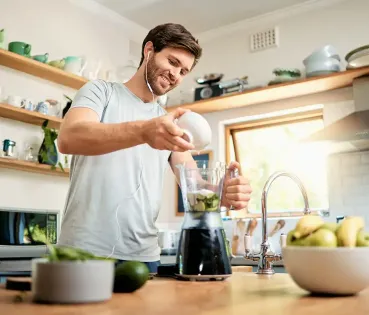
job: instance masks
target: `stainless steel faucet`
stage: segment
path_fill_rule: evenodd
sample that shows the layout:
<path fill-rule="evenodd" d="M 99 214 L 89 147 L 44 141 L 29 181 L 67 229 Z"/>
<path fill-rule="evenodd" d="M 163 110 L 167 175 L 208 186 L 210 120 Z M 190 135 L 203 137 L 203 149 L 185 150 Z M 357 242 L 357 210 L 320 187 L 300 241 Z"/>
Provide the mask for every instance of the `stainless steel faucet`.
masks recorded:
<path fill-rule="evenodd" d="M 271 251 L 267 236 L 267 196 L 271 185 L 278 177 L 285 176 L 290 178 L 296 182 L 299 187 L 304 199 L 305 207 L 303 211 L 304 215 L 311 213 L 309 206 L 307 194 L 304 186 L 299 178 L 293 174 L 283 171 L 279 171 L 281 172 L 276 172 L 270 176 L 265 185 L 263 189 L 261 201 L 262 209 L 262 240 L 259 253 L 253 253 L 249 245 L 251 240 L 251 236 L 245 235 L 245 250 L 246 248 L 245 258 L 255 261 L 258 261 L 258 265 L 257 274 L 272 275 L 276 272 L 274 270 L 272 267 L 272 263 L 282 260 L 282 254 L 276 254 Z"/>

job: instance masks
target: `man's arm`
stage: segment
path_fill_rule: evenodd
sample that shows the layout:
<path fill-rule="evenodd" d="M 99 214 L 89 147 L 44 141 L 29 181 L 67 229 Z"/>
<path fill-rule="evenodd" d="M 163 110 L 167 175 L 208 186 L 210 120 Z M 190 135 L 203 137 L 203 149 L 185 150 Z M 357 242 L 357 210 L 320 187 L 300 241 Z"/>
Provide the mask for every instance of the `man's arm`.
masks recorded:
<path fill-rule="evenodd" d="M 58 138 L 58 147 L 61 153 L 80 155 L 99 155 L 138 145 L 144 143 L 143 137 L 144 121 L 139 121 L 124 123 L 104 124 L 99 122 L 98 116 L 93 110 L 86 108 L 71 108 L 68 112 L 63 121 Z"/>
<path fill-rule="evenodd" d="M 185 164 L 187 168 L 188 167 L 195 169 L 197 169 L 197 164 L 192 155 L 189 151 L 185 151 L 187 152 L 172 152 L 170 158 L 169 163 L 174 174 L 176 178 L 176 180 L 179 186 L 180 186 L 180 175 L 179 170 L 176 166 L 176 165 L 181 164 Z M 202 179 L 199 173 L 201 181 Z"/>
<path fill-rule="evenodd" d="M 174 124 L 174 120 L 182 115 L 185 111 L 181 109 L 174 111 L 169 114 L 148 120 L 142 121 L 136 121 L 121 123 L 104 123 L 100 122 L 107 105 L 109 96 L 108 85 L 104 82 L 98 80 L 86 83 L 78 92 L 72 104 L 71 108 L 68 112 L 63 121 L 58 138 L 58 148 L 61 153 L 77 155 L 100 155 L 146 143 L 152 147 L 160 150 L 183 151 L 193 149 L 193 145 L 182 139 L 183 132 L 178 126 Z M 117 106 L 117 104 L 111 104 L 108 106 Z"/>

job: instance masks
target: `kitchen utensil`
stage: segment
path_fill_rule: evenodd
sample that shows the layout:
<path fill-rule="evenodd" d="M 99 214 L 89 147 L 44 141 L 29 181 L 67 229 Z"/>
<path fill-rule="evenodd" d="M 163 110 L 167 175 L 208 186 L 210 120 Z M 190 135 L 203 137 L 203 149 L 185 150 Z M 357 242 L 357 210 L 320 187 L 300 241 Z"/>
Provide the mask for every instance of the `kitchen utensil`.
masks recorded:
<path fill-rule="evenodd" d="M 312 293 L 319 294 L 342 295 L 354 295 L 369 287 L 369 274 L 364 266 L 369 265 L 369 247 L 357 247 L 353 248 L 343 247 L 330 248 L 318 247 L 292 246 L 284 246 L 282 249 L 284 267 L 297 285 L 303 289 Z"/>
<path fill-rule="evenodd" d="M 177 124 L 184 132 L 184 139 L 193 144 L 196 150 L 203 150 L 206 146 L 210 144 L 212 136 L 212 132 L 210 126 L 205 118 L 201 115 L 197 113 L 189 111 L 185 113 L 177 120 Z"/>
<path fill-rule="evenodd" d="M 7 101 L 8 104 L 16 107 L 21 107 L 22 99 L 22 97 L 18 96 L 8 96 Z"/>
<path fill-rule="evenodd" d="M 335 59 L 340 62 L 342 60 L 341 59 L 336 49 L 331 45 L 326 45 L 320 48 L 319 48 L 314 51 L 307 57 L 303 60 L 303 63 L 306 67 L 309 63 L 322 61 L 328 59 Z"/>
<path fill-rule="evenodd" d="M 47 53 L 46 53 L 42 55 L 37 55 L 30 57 L 33 59 L 40 62 L 45 63 L 47 62 L 49 54 Z"/>
<path fill-rule="evenodd" d="M 276 221 L 276 224 L 271 231 L 270 231 L 268 236 L 271 237 L 273 236 L 280 230 L 285 226 L 285 220 L 281 220 L 283 219 Z"/>
<path fill-rule="evenodd" d="M 59 69 L 63 69 L 65 65 L 65 59 L 62 59 L 58 60 L 53 60 L 49 62 L 48 61 L 48 65 L 55 67 Z"/>
<path fill-rule="evenodd" d="M 223 279 L 229 277 L 232 273 L 230 262 L 230 255 L 222 220 L 220 213 L 220 204 L 226 167 L 225 163 L 204 161 L 196 160 L 198 161 L 180 164 L 176 166 L 179 170 L 182 196 L 185 211 L 179 243 L 176 262 L 178 266 L 178 272 L 177 276 L 180 278 L 200 280 Z"/>
<path fill-rule="evenodd" d="M 75 303 L 98 302 L 109 300 L 112 296 L 113 291 L 114 271 L 114 261 L 110 260 L 63 261 L 50 262 L 46 259 L 42 258 L 32 259 L 32 294 L 35 302 L 60 303 Z"/>
<path fill-rule="evenodd" d="M 243 255 L 245 252 L 244 240 L 244 236 L 246 233 L 246 224 L 245 220 L 241 219 L 240 219 L 236 221 L 235 222 L 235 227 L 233 232 L 232 241 L 232 254 L 235 255 Z"/>
<path fill-rule="evenodd" d="M 205 84 L 211 85 L 211 84 L 219 82 L 223 77 L 225 75 L 218 73 L 212 73 L 204 76 L 205 77 L 196 78 L 196 81 L 197 83 L 202 85 Z"/>
<path fill-rule="evenodd" d="M 64 67 L 63 69 L 68 72 L 81 76 L 83 72 L 87 65 L 87 61 L 85 58 L 77 56 L 68 56 L 64 58 L 65 62 Z"/>
<path fill-rule="evenodd" d="M 365 46 L 358 47 L 346 54 L 345 59 L 348 63 L 353 60 L 359 57 L 360 57 L 364 56 L 369 55 L 369 45 L 365 45 Z"/>
<path fill-rule="evenodd" d="M 24 42 L 13 41 L 15 42 L 10 42 L 8 45 L 8 50 L 12 52 L 26 57 L 30 57 L 31 49 L 31 45 Z"/>
<path fill-rule="evenodd" d="M 0 31 L 0 49 L 5 49 L 5 31 L 6 30 L 2 29 Z"/>
<path fill-rule="evenodd" d="M 256 228 L 257 224 L 257 220 L 254 218 L 249 220 L 246 232 L 247 235 L 253 236 L 253 234 Z"/>
<path fill-rule="evenodd" d="M 10 277 L 6 279 L 6 283 L 5 287 L 7 290 L 22 291 L 31 291 L 31 286 L 32 282 L 30 277 L 16 277 L 12 278 Z"/>
<path fill-rule="evenodd" d="M 14 149 L 16 145 L 16 142 L 9 139 L 5 139 L 3 142 L 3 155 L 9 157 L 13 157 L 15 154 Z"/>
<path fill-rule="evenodd" d="M 161 254 L 167 255 L 176 254 L 177 246 L 178 246 L 177 241 L 177 236 L 178 232 L 175 230 L 162 230 L 158 232 L 158 240 L 159 246 L 161 249 Z"/>
<path fill-rule="evenodd" d="M 47 115 L 49 110 L 50 104 L 50 103 L 46 101 L 42 101 L 38 103 L 35 109 L 35 111 L 36 111 L 45 115 Z"/>
<path fill-rule="evenodd" d="M 312 76 L 313 73 L 326 72 L 339 72 L 341 69 L 340 62 L 335 59 L 331 58 L 326 59 L 313 62 L 308 63 L 306 66 L 306 75 L 307 77 Z"/>
<path fill-rule="evenodd" d="M 23 108 L 27 110 L 32 111 L 34 110 L 34 105 L 32 101 L 28 99 L 22 99 L 21 102 L 21 108 Z"/>

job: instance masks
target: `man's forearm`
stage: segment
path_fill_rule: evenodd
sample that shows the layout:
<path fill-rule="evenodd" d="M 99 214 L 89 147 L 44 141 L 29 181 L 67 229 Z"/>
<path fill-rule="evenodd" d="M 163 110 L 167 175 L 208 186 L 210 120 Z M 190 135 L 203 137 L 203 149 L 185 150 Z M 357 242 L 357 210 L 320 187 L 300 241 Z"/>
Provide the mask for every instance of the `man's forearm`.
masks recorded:
<path fill-rule="evenodd" d="M 135 146 L 144 143 L 142 135 L 142 131 L 144 123 L 143 121 L 136 121 L 134 122 L 107 124 L 96 122 L 77 122 L 68 126 L 62 127 L 61 131 L 58 138 L 58 147 L 61 153 L 65 154 L 82 155 L 100 155 Z"/>

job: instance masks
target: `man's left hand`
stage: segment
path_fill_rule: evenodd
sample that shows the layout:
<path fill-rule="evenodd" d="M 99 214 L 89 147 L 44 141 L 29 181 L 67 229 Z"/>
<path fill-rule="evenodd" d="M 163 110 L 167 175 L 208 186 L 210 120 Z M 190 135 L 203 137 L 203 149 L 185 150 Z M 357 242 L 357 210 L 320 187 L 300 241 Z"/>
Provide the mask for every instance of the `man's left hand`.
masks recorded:
<path fill-rule="evenodd" d="M 233 206 L 234 210 L 240 210 L 246 208 L 248 205 L 252 191 L 251 187 L 248 180 L 240 174 L 240 164 L 237 162 L 231 162 L 228 168 L 224 181 L 223 193 L 222 202 L 222 206 L 229 208 Z M 231 173 L 237 168 L 239 171 L 239 176 L 231 179 Z"/>

